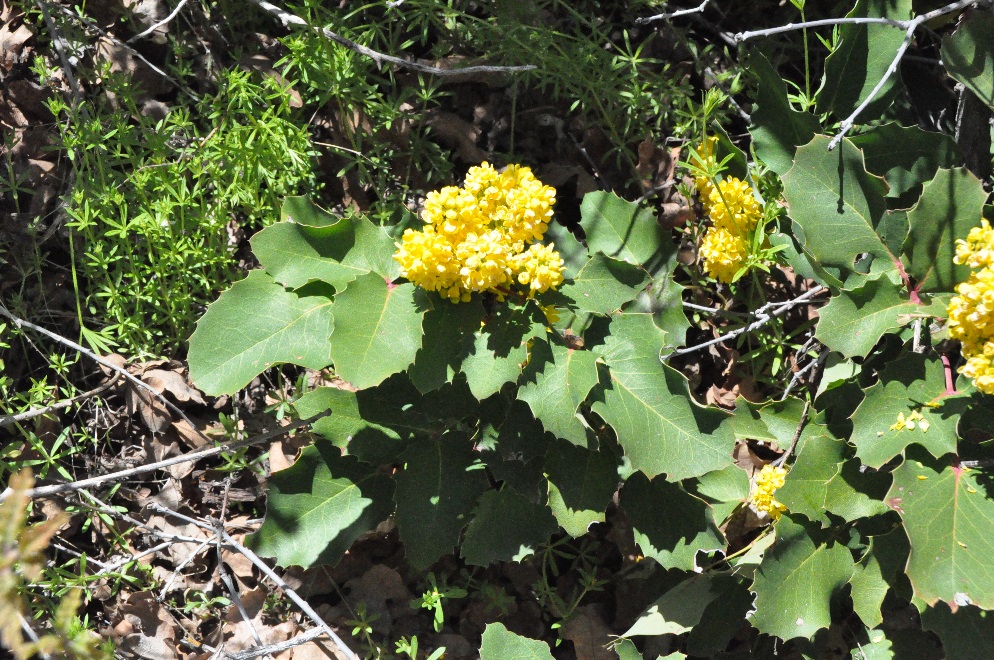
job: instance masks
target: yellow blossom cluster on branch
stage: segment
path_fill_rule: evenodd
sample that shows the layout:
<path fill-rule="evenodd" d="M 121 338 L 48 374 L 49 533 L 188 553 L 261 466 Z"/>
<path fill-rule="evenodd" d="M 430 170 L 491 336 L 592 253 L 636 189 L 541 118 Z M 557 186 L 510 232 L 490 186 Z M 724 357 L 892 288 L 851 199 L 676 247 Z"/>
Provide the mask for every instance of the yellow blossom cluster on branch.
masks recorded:
<path fill-rule="evenodd" d="M 777 520 L 787 509 L 784 505 L 774 498 L 775 491 L 784 486 L 787 469 L 767 464 L 762 469 L 755 479 L 755 489 L 750 498 L 753 504 L 758 511 L 767 513 L 773 520 Z"/>
<path fill-rule="evenodd" d="M 987 394 L 994 394 L 994 231 L 987 220 L 983 218 L 981 226 L 972 229 L 966 240 L 958 239 L 954 263 L 968 265 L 973 271 L 967 280 L 959 284 L 956 290 L 958 295 L 953 297 L 948 308 L 950 338 L 961 340 L 962 352 L 966 362 L 958 371 L 973 380 L 978 390 Z"/>
<path fill-rule="evenodd" d="M 735 177 L 727 176 L 718 181 L 708 176 L 695 177 L 695 183 L 702 205 L 713 223 L 706 233 L 700 247 L 700 252 L 706 272 L 712 277 L 729 284 L 748 259 L 751 237 L 763 215 L 761 207 L 748 183 Z M 704 168 L 711 169 L 716 165 L 715 150 L 718 138 L 710 137 L 697 149 Z"/>
<path fill-rule="evenodd" d="M 553 214 L 555 189 L 540 182 L 527 166 L 511 165 L 500 173 L 487 162 L 469 169 L 463 187 L 450 186 L 428 193 L 421 215 L 426 224 L 422 231 L 406 230 L 394 258 L 399 262 L 404 277 L 427 290 L 436 291 L 453 302 L 468 302 L 473 293 L 492 292 L 502 300 L 518 284 L 527 298 L 557 287 L 563 282 L 564 261 L 551 246 L 539 244 Z"/>

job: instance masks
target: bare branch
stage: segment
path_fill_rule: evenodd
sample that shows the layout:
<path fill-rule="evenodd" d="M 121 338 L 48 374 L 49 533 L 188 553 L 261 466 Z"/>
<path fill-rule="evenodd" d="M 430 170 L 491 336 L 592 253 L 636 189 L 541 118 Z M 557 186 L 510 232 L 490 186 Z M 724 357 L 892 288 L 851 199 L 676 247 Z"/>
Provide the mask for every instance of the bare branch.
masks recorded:
<path fill-rule="evenodd" d="M 344 37 L 328 29 L 329 28 L 314 28 L 326 37 L 351 50 L 374 60 L 379 67 L 385 62 L 423 73 L 444 77 L 449 76 L 519 72 L 536 69 L 536 65 L 508 66 L 473 66 L 455 69 L 443 69 L 418 62 L 404 59 L 378 52 Z M 250 0 L 260 8 L 276 16 L 286 25 L 295 25 L 311 28 L 305 20 L 264 0 Z"/>
<path fill-rule="evenodd" d="M 763 326 L 773 318 L 782 315 L 797 305 L 818 302 L 809 300 L 827 289 L 820 285 L 789 301 L 768 303 L 756 309 L 752 314 L 758 319 L 747 326 L 742 327 L 716 338 L 691 347 L 679 348 L 664 357 L 687 354 L 717 344 L 722 343 Z"/>
<path fill-rule="evenodd" d="M 663 13 L 648 17 L 640 18 L 636 20 L 636 23 L 641 25 L 660 20 L 669 19 L 692 14 L 702 13 L 711 0 L 703 0 L 700 5 L 694 8 L 679 10 L 668 13 Z"/>
<path fill-rule="evenodd" d="M 42 497 L 99 486 L 105 483 L 119 481 L 135 475 L 150 472 L 181 463 L 193 461 L 252 445 L 268 441 L 310 424 L 314 421 L 328 415 L 329 410 L 311 417 L 254 437 L 176 456 L 153 463 L 68 483 L 37 487 L 27 491 L 28 498 Z M 0 496 L 0 502 L 4 501 L 13 491 L 8 487 Z"/>
<path fill-rule="evenodd" d="M 143 38 L 151 34 L 158 28 L 167 24 L 176 17 L 185 5 L 188 0 L 180 0 L 176 8 L 166 17 L 153 25 L 144 31 L 136 35 L 126 42 L 130 44 Z"/>
<path fill-rule="evenodd" d="M 313 623 L 326 633 L 344 655 L 353 660 L 358 660 L 357 656 L 349 649 L 329 625 L 312 609 L 308 603 L 291 588 L 264 562 L 252 551 L 239 543 L 226 532 L 220 522 L 213 527 L 201 521 L 179 513 L 161 505 L 154 503 L 149 505 L 150 509 L 165 514 L 170 515 L 184 521 L 215 532 L 221 537 L 223 543 L 232 549 L 242 554 L 291 599 Z"/>

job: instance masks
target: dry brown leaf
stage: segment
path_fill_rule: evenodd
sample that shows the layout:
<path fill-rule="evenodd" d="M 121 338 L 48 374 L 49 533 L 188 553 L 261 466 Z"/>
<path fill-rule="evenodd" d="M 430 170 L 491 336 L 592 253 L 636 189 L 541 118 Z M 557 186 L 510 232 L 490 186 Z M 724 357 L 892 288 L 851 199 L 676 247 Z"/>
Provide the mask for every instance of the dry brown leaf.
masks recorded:
<path fill-rule="evenodd" d="M 564 637 L 573 643 L 577 660 L 616 660 L 617 656 L 613 651 L 609 651 L 605 645 L 610 642 L 614 634 L 599 613 L 597 605 L 589 605 L 577 609 L 575 616 L 563 623 L 561 630 Z"/>

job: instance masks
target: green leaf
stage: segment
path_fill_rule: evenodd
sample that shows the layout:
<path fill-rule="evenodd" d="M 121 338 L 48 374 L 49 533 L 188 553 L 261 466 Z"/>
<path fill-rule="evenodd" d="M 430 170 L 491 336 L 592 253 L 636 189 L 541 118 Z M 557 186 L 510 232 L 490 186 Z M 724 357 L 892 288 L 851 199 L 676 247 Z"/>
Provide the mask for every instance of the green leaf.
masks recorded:
<path fill-rule="evenodd" d="M 938 358 L 931 358 L 915 353 L 903 353 L 881 371 L 878 382 L 866 390 L 865 397 L 851 417 L 854 428 L 851 439 L 856 448 L 856 456 L 869 467 L 878 468 L 903 452 L 908 445 L 914 442 L 926 446 L 930 452 L 937 456 L 956 451 L 957 444 L 956 429 L 961 406 L 966 406 L 964 397 L 945 397 L 945 378 L 943 365 Z M 899 413 L 908 419 L 913 411 L 918 411 L 928 423 L 927 432 L 917 422 L 914 428 L 890 429 L 898 420 Z M 929 403 L 937 403 L 940 407 L 929 407 Z"/>
<path fill-rule="evenodd" d="M 757 156 L 779 175 L 784 175 L 793 165 L 794 155 L 798 146 L 808 143 L 819 129 L 819 123 L 816 117 L 810 113 L 797 111 L 789 104 L 787 88 L 781 77 L 762 53 L 755 51 L 750 54 L 748 71 L 757 77 L 756 104 L 751 114 L 752 125 L 749 129 Z"/>
<path fill-rule="evenodd" d="M 374 465 L 392 461 L 404 446 L 400 432 L 389 423 L 400 420 L 390 419 L 389 412 L 378 407 L 371 411 L 369 406 L 361 406 L 356 392 L 331 387 L 320 387 L 305 394 L 294 404 L 299 416 L 304 419 L 331 409 L 332 415 L 318 420 L 312 424 L 313 431 L 348 453 Z M 403 432 L 406 439 L 411 433 Z"/>
<path fill-rule="evenodd" d="M 349 456 L 341 456 L 339 450 L 329 443 L 320 442 L 304 449 L 293 466 L 270 476 L 266 518 L 259 531 L 246 538 L 248 545 L 262 556 L 276 558 L 278 565 L 308 567 L 320 564 L 335 565 L 359 535 L 374 528 L 392 513 L 393 481 L 370 465 Z"/>
<path fill-rule="evenodd" d="M 488 623 L 482 637 L 480 651 L 480 660 L 554 660 L 548 645 L 544 642 L 527 638 L 511 632 L 501 623 Z"/>
<path fill-rule="evenodd" d="M 723 550 L 727 544 L 714 523 L 707 504 L 661 476 L 650 480 L 642 473 L 635 473 L 626 482 L 621 492 L 620 502 L 630 521 L 638 544 L 644 556 L 653 558 L 664 567 L 691 570 L 696 568 L 695 558 L 698 551 Z"/>
<path fill-rule="evenodd" d="M 989 577 L 994 574 L 994 537 L 990 532 L 994 523 L 994 504 L 988 478 L 976 471 L 953 466 L 930 457 L 923 451 L 909 451 L 909 458 L 893 473 L 894 483 L 885 501 L 901 515 L 911 544 L 911 554 L 906 570 L 916 596 L 934 606 L 937 601 L 964 604 L 971 603 L 986 609 L 994 609 L 994 584 Z"/>
<path fill-rule="evenodd" d="M 820 433 L 806 441 L 786 479 L 784 487 L 777 491 L 777 498 L 792 512 L 801 513 L 811 520 L 820 522 L 824 528 L 832 522 L 826 514 L 830 512 L 848 522 L 864 517 L 887 513 L 890 509 L 879 500 L 889 484 L 884 476 L 883 483 L 877 484 L 878 498 L 873 500 L 864 490 L 874 485 L 872 477 L 860 474 L 858 462 L 845 460 L 847 445 L 844 441 L 836 439 L 827 433 Z"/>
<path fill-rule="evenodd" d="M 360 390 L 379 384 L 390 375 L 406 370 L 413 361 L 422 342 L 422 324 L 424 309 L 416 300 L 416 287 L 412 284 L 389 285 L 380 274 L 370 273 L 356 279 L 343 291 L 336 295 L 334 312 L 335 328 L 331 343 L 331 354 L 337 375 Z"/>
<path fill-rule="evenodd" d="M 709 606 L 718 601 L 727 608 L 729 597 L 736 591 L 740 584 L 739 580 L 729 573 L 721 572 L 709 572 L 701 574 L 694 574 L 679 583 L 664 594 L 645 610 L 635 622 L 621 637 L 625 638 L 637 636 L 679 635 L 690 631 L 700 624 Z M 750 595 L 747 602 L 753 601 Z"/>
<path fill-rule="evenodd" d="M 591 451 L 563 441 L 552 444 L 545 460 L 545 467 L 550 487 L 550 506 L 560 526 L 574 538 L 584 535 L 592 522 L 604 522 L 605 511 L 617 489 L 619 480 L 617 460 L 609 453 L 602 451 Z"/>
<path fill-rule="evenodd" d="M 608 315 L 618 310 L 626 303 L 634 299 L 649 281 L 649 274 L 640 267 L 596 253 L 587 262 L 573 280 L 564 283 L 559 289 L 560 293 L 573 301 L 577 309 L 597 314 Z"/>
<path fill-rule="evenodd" d="M 372 271 L 390 280 L 396 279 L 400 274 L 399 264 L 391 258 L 396 248 L 392 239 L 382 228 L 374 226 L 368 219 L 358 216 L 338 218 L 317 207 L 308 198 L 289 198 L 284 205 L 283 216 L 297 218 L 299 222 L 282 222 L 274 224 L 255 234 L 251 240 L 252 249 L 264 269 L 278 282 L 290 288 L 296 288 L 314 280 L 327 282 L 340 291 L 351 281 Z M 328 218 L 323 225 L 317 218 Z"/>
<path fill-rule="evenodd" d="M 936 633 L 942 642 L 946 660 L 971 660 L 994 657 L 994 613 L 982 610 L 976 606 L 957 607 L 954 611 L 946 603 L 940 602 L 921 613 L 922 627 Z"/>
<path fill-rule="evenodd" d="M 902 287 L 893 283 L 886 276 L 866 282 L 863 286 L 850 291 L 843 290 L 818 312 L 819 318 L 815 336 L 829 348 L 847 357 L 866 357 L 883 335 L 911 322 L 917 315 L 928 315 L 928 307 L 912 302 Z"/>
<path fill-rule="evenodd" d="M 830 604 L 831 596 L 851 578 L 854 568 L 851 552 L 845 546 L 831 539 L 831 529 L 824 532 L 805 524 L 802 516 L 789 513 L 783 515 L 776 525 L 776 541 L 766 553 L 756 573 L 752 589 L 756 594 L 756 611 L 750 621 L 758 631 L 788 640 L 797 637 L 811 638 L 819 630 L 831 625 Z"/>
<path fill-rule="evenodd" d="M 904 31 L 898 27 L 879 24 L 847 24 L 839 27 L 839 43 L 825 62 L 824 83 L 817 97 L 817 112 L 822 113 L 833 111 L 838 118 L 845 118 L 860 105 L 882 78 L 889 76 L 878 94 L 863 112 L 864 117 L 880 115 L 891 103 L 901 88 L 900 76 L 888 75 L 888 69 L 904 38 Z M 847 17 L 882 17 L 907 21 L 912 15 L 911 0 L 859 0 Z"/>
<path fill-rule="evenodd" d="M 278 363 L 292 363 L 314 369 L 321 369 L 331 363 L 327 340 L 333 330 L 332 301 L 322 296 L 299 296 L 288 292 L 261 270 L 256 270 L 221 294 L 220 298 L 208 308 L 190 339 L 189 361 L 191 378 L 202 391 L 213 396 L 234 393 L 262 372 Z"/>
<path fill-rule="evenodd" d="M 648 208 L 639 209 L 637 204 L 625 200 L 610 192 L 596 191 L 585 194 L 581 206 L 581 225 L 585 232 L 588 247 L 591 253 L 600 252 L 607 256 L 638 266 L 652 273 L 676 252 L 676 245 L 658 223 L 652 210 Z"/>
<path fill-rule="evenodd" d="M 954 140 L 946 134 L 925 131 L 916 126 L 905 127 L 893 122 L 870 128 L 860 135 L 850 138 L 854 145 L 863 151 L 866 168 L 869 172 L 884 177 L 890 187 L 886 197 L 897 197 L 908 190 L 933 178 L 938 169 L 952 167 L 960 160 L 959 151 Z"/>
<path fill-rule="evenodd" d="M 453 551 L 477 499 L 490 486 L 482 469 L 472 469 L 478 457 L 465 437 L 455 434 L 447 434 L 436 440 L 422 440 L 411 445 L 400 457 L 407 465 L 396 477 L 396 517 L 401 539 L 404 543 L 407 560 L 417 569 L 426 569 L 440 557 Z"/>
<path fill-rule="evenodd" d="M 889 264 L 895 263 L 895 258 L 875 231 L 886 209 L 884 198 L 886 185 L 883 180 L 866 172 L 861 152 L 846 138 L 833 152 L 826 149 L 831 138 L 817 134 L 809 143 L 797 149 L 795 164 L 783 178 L 784 192 L 791 217 L 801 230 L 798 236 L 804 250 L 824 266 L 838 268 L 847 273 L 855 272 L 855 261 L 858 255 L 866 253 Z"/>
<path fill-rule="evenodd" d="M 697 476 L 732 465 L 731 453 L 734 442 L 729 426 L 721 424 L 727 415 L 717 409 L 700 406 L 692 400 L 685 376 L 660 361 L 659 352 L 666 335 L 655 326 L 650 316 L 645 314 L 624 314 L 611 319 L 611 332 L 604 345 L 605 359 L 609 366 L 609 381 L 601 388 L 594 389 L 599 398 L 591 406 L 616 432 L 620 443 L 634 468 L 650 476 L 665 473 L 674 481 Z"/>
<path fill-rule="evenodd" d="M 460 369 L 463 357 L 463 346 L 464 338 L 472 335 L 479 329 L 485 312 L 480 298 L 476 297 L 467 303 L 454 304 L 437 296 L 433 295 L 428 298 L 432 308 L 425 314 L 423 323 L 424 337 L 421 346 L 409 371 L 410 379 L 423 394 L 437 389 L 452 379 Z"/>
<path fill-rule="evenodd" d="M 904 247 L 908 260 L 907 272 L 917 281 L 919 290 L 927 292 L 953 292 L 956 284 L 966 279 L 970 272 L 968 265 L 955 265 L 956 239 L 965 239 L 972 228 L 979 225 L 987 195 L 980 180 L 965 168 L 939 169 L 934 179 L 925 185 L 920 200 L 908 213 L 911 229 Z"/>
<path fill-rule="evenodd" d="M 899 572 L 903 572 L 909 553 L 908 539 L 903 529 L 897 528 L 886 534 L 877 536 L 871 538 L 870 545 L 860 563 L 856 565 L 854 573 L 850 581 L 854 610 L 866 626 L 872 628 L 878 627 L 883 621 L 881 606 L 887 593 Z"/>
<path fill-rule="evenodd" d="M 528 403 L 534 414 L 546 430 L 577 445 L 587 446 L 587 429 L 577 416 L 579 407 L 598 380 L 597 362 L 600 356 L 592 351 L 572 349 L 559 343 L 537 342 L 533 349 L 518 392 L 518 398 Z"/>
<path fill-rule="evenodd" d="M 942 61 L 950 75 L 976 95 L 979 99 L 994 111 L 994 17 L 988 12 L 971 12 L 954 34 L 944 37 L 941 50 Z"/>
<path fill-rule="evenodd" d="M 462 368 L 471 391 L 477 399 L 482 400 L 499 391 L 504 384 L 518 381 L 528 357 L 529 345 L 533 340 L 537 344 L 544 342 L 547 334 L 543 314 L 532 301 L 520 306 L 508 304 L 499 306 L 483 327 L 476 334 L 465 339 L 468 351 L 462 362 Z"/>
<path fill-rule="evenodd" d="M 558 525 L 548 506 L 536 504 L 509 487 L 505 487 L 499 491 L 489 491 L 483 494 L 466 531 L 461 553 L 468 564 L 476 566 L 486 566 L 495 561 L 519 561 L 530 555 L 558 529 Z"/>

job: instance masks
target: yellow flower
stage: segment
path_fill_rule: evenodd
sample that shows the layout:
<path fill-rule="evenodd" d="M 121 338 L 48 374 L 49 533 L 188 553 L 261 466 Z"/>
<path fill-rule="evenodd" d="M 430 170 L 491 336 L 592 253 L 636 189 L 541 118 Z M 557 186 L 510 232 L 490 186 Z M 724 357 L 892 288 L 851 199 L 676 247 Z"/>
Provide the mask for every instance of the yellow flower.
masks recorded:
<path fill-rule="evenodd" d="M 700 253 L 704 261 L 703 265 L 708 275 L 722 282 L 728 283 L 732 282 L 734 276 L 746 262 L 749 250 L 745 238 L 724 228 L 715 226 L 708 230 L 701 244 Z"/>
<path fill-rule="evenodd" d="M 488 162 L 469 170 L 463 187 L 449 186 L 427 194 L 422 214 L 426 226 L 422 231 L 406 230 L 394 256 L 400 265 L 403 276 L 425 289 L 436 291 L 453 302 L 469 301 L 473 293 L 493 292 L 501 300 L 517 282 L 526 286 L 525 294 L 528 298 L 562 284 L 563 261 L 553 247 L 532 244 L 542 239 L 552 217 L 556 190 L 541 183 L 526 166 L 512 165 L 499 173 Z"/>
<path fill-rule="evenodd" d="M 775 491 L 784 486 L 787 470 L 783 468 L 766 464 L 755 478 L 755 488 L 750 498 L 754 506 L 758 511 L 766 513 L 775 521 L 787 510 L 785 506 L 774 498 Z"/>
<path fill-rule="evenodd" d="M 951 338 L 960 340 L 965 364 L 958 369 L 960 373 L 972 379 L 978 390 L 988 394 L 994 394 L 994 231 L 986 219 L 982 219 L 981 226 L 972 229 L 965 240 L 958 240 L 954 263 L 969 265 L 974 270 L 966 281 L 959 284 L 956 289 L 957 295 L 952 298 L 948 307 L 948 330 Z"/>
<path fill-rule="evenodd" d="M 955 263 L 960 264 L 966 264 L 975 269 L 994 266 L 994 233 L 987 219 L 981 219 L 981 226 L 971 229 L 966 240 L 961 239 L 957 240 Z"/>
<path fill-rule="evenodd" d="M 710 190 L 707 197 L 701 200 L 716 227 L 722 228 L 734 233 L 745 234 L 755 229 L 762 215 L 762 210 L 748 183 L 734 177 L 727 177 Z"/>

